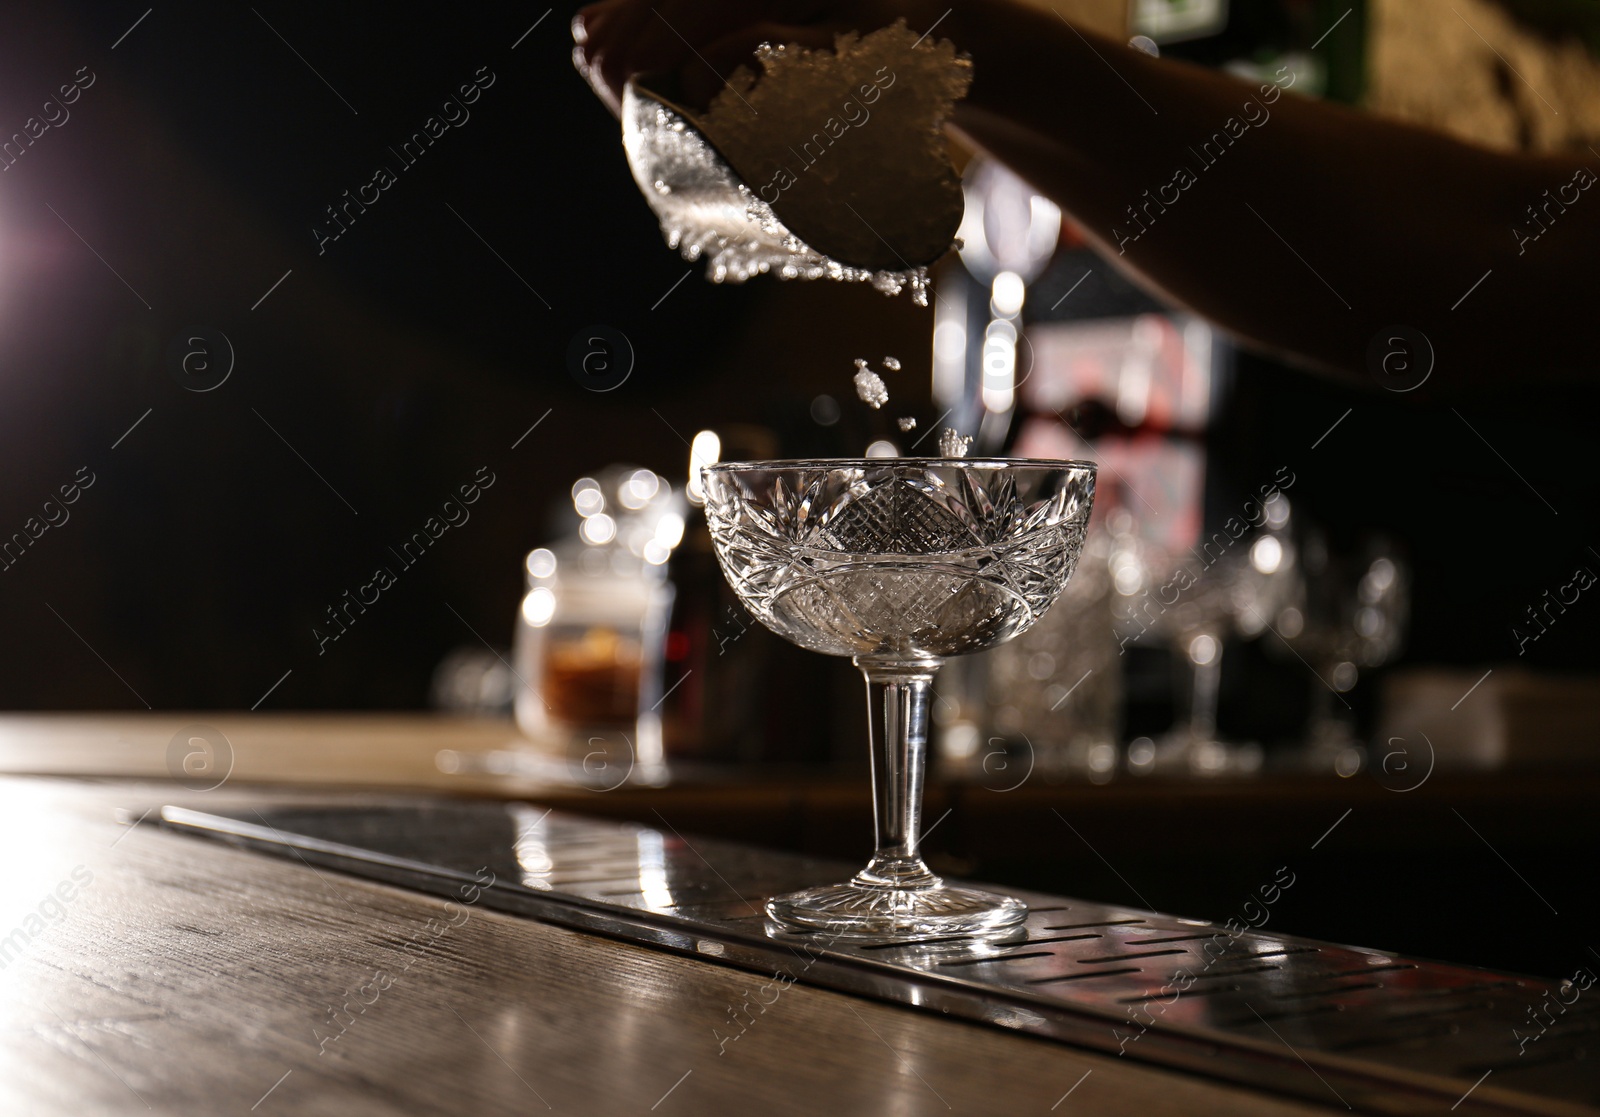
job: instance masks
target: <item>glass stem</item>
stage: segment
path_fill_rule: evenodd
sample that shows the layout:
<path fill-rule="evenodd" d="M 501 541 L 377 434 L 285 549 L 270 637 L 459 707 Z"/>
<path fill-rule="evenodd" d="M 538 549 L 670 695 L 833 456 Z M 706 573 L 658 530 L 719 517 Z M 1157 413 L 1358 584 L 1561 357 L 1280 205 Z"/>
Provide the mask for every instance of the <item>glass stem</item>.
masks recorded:
<path fill-rule="evenodd" d="M 1331 676 L 1335 662 L 1331 661 L 1320 665 L 1317 682 L 1313 687 L 1313 695 L 1308 726 L 1308 739 L 1315 744 L 1338 739 L 1341 735 L 1340 731 L 1343 727 L 1334 707 L 1335 692 L 1322 680 Z"/>
<path fill-rule="evenodd" d="M 927 749 L 931 688 L 940 660 L 906 662 L 856 658 L 867 684 L 876 836 L 876 851 L 868 866 L 854 877 L 854 884 L 869 887 L 921 889 L 940 886 L 941 881 L 924 864 L 918 852 Z"/>
<path fill-rule="evenodd" d="M 1193 674 L 1190 720 L 1190 733 L 1194 740 L 1212 740 L 1216 734 L 1216 720 L 1221 674 L 1222 642 L 1213 637 L 1211 657 L 1204 663 L 1196 662 L 1191 654 Z"/>

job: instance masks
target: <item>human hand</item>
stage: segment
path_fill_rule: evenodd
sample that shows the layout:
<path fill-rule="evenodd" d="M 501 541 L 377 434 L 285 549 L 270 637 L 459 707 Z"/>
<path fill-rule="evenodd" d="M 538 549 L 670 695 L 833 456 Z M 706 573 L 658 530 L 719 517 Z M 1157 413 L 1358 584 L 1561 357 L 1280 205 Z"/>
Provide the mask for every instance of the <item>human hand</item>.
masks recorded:
<path fill-rule="evenodd" d="M 573 20 L 574 64 L 613 113 L 619 109 L 623 84 L 639 72 L 677 75 L 684 102 L 702 108 L 739 65 L 751 63 L 755 47 L 765 42 L 831 49 L 837 34 L 848 31 L 870 32 L 904 17 L 914 30 L 925 31 L 939 19 L 942 11 L 922 0 L 603 0 L 582 9 Z"/>

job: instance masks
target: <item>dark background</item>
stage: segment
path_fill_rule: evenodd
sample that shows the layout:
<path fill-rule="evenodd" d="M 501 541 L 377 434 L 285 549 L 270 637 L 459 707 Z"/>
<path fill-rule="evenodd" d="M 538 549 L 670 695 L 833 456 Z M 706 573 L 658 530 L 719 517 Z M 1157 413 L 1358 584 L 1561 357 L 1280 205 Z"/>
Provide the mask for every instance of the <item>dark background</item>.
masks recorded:
<path fill-rule="evenodd" d="M 931 312 L 861 287 L 766 282 L 715 288 L 665 247 L 623 161 L 617 126 L 570 67 L 569 7 L 518 6 L 162 3 L 113 49 L 145 4 L 9 4 L 0 15 L 0 135 L 10 135 L 84 65 L 95 84 L 0 179 L 0 538 L 9 538 L 84 466 L 96 481 L 0 578 L 0 709 L 249 708 L 289 671 L 262 709 L 423 707 L 433 666 L 452 648 L 508 645 L 526 550 L 549 539 L 548 513 L 579 475 L 625 459 L 681 480 L 695 429 L 747 422 L 777 431 L 781 454 L 858 453 L 871 432 L 861 415 L 824 429 L 808 418 L 817 393 L 847 397 L 851 358 L 895 353 L 925 395 Z M 1598 570 L 1592 388 L 1530 387 L 1513 367 L 1498 393 L 1453 395 L 1447 368 L 1413 397 L 1327 381 L 1242 354 L 1225 416 L 1211 435 L 1217 509 L 1288 464 L 1301 505 L 1346 539 L 1375 526 L 1401 536 L 1413 555 L 1415 616 L 1406 662 L 1594 668 L 1599 603 L 1586 595 L 1520 660 L 1510 627 L 1581 565 Z M 1283 928 L 1552 973 L 1569 970 L 1577 940 L 1555 935 L 1535 958 L 1517 954 L 1523 918 L 1544 919 L 1490 853 L 1462 832 L 1447 850 L 1386 857 L 1353 817 L 1354 858 L 1325 847 L 1323 885 L 1298 893 Z M 1090 828 L 1157 905 L 1222 919 L 1270 866 L 1240 838 L 1198 872 L 1194 844 L 1158 817 L 1123 822 L 1158 836 L 1142 847 L 1117 839 L 1114 819 Z M 482 66 L 495 75 L 461 127 L 451 129 L 322 255 L 312 231 L 345 190 L 353 190 Z M 1077 848 L 970 850 L 955 822 L 939 840 L 953 868 L 1130 903 L 1131 896 Z M 314 627 L 483 467 L 496 478 L 481 500 L 343 636 L 320 647 Z M 1223 730 L 1291 732 L 1302 716 L 1306 679 L 1239 672 L 1251 652 L 1228 658 Z M 1500 816 L 1489 836 L 1542 883 L 1580 879 L 1595 845 L 1534 828 L 1520 844 L 1517 816 Z M 637 354 L 630 379 L 614 392 L 589 391 L 567 351 L 595 325 L 623 332 Z M 220 388 L 193 393 L 174 379 L 172 348 L 197 329 L 226 333 L 237 359 Z M 1429 922 L 1483 906 L 1504 910 L 1476 947 Z M 1049 306 L 1082 271 L 1063 262 L 1040 282 L 1033 305 Z M 854 724 L 855 687 L 840 664 L 836 722 Z M 1227 828 L 1224 809 L 1189 825 Z M 1307 820 L 1308 843 L 1330 820 Z"/>
<path fill-rule="evenodd" d="M 570 67 L 569 7 L 553 11 L 523 39 L 543 8 L 379 5 L 162 5 L 111 49 L 143 9 L 133 5 L 11 5 L 0 19 L 0 110 L 15 129 L 83 65 L 96 75 L 64 125 L 43 135 L 0 179 L 1 534 L 19 530 L 85 464 L 96 483 L 0 579 L 0 707 L 248 708 L 288 669 L 294 672 L 264 707 L 420 707 L 435 663 L 454 646 L 508 645 L 525 551 L 547 539 L 546 511 L 582 473 L 625 459 L 682 479 L 694 430 L 733 419 L 812 428 L 810 450 L 840 452 L 806 416 L 812 388 L 868 341 L 924 357 L 927 312 L 860 287 L 713 288 L 665 247 L 623 161 L 618 127 Z M 452 530 L 339 640 L 321 645 L 312 631 L 343 592 L 361 583 L 483 466 L 497 478 L 463 527 Z M 482 66 L 495 76 L 469 113 L 320 255 L 312 229 L 346 190 L 353 191 Z M 611 393 L 587 391 L 569 365 L 569 343 L 596 324 L 624 332 L 637 354 L 632 376 Z M 213 392 L 187 391 L 171 374 L 192 328 L 225 332 L 237 355 L 233 375 Z"/>
<path fill-rule="evenodd" d="M 143 11 L 138 5 L 11 5 L 0 19 L 0 131 L 13 132 L 83 65 L 96 82 L 0 179 L 0 536 L 9 537 L 83 466 L 96 484 L 0 578 L 0 708 L 247 708 L 290 669 L 265 708 L 423 706 L 432 667 L 454 646 L 507 645 L 525 550 L 548 539 L 546 513 L 578 475 L 623 459 L 681 478 L 694 429 L 742 421 L 779 431 L 781 453 L 858 452 L 867 432 L 860 416 L 825 430 L 809 420 L 808 401 L 822 390 L 845 396 L 851 357 L 898 353 L 908 384 L 925 385 L 931 312 L 859 287 L 768 282 L 716 288 L 664 246 L 623 162 L 617 126 L 570 67 L 569 8 L 540 8 L 357 4 L 161 5 L 112 48 Z M 1510 627 L 1540 595 L 1595 559 L 1589 391 L 1523 389 L 1510 368 L 1504 398 L 1451 397 L 1427 399 L 1339 385 L 1244 356 L 1228 414 L 1212 437 L 1220 493 L 1250 487 L 1288 462 L 1307 506 L 1340 533 L 1376 525 L 1404 536 L 1419 560 L 1411 660 L 1468 663 L 1516 658 Z M 321 645 L 313 632 L 340 595 L 359 584 L 482 466 L 497 478 L 463 527 L 452 530 L 343 636 Z M 312 230 L 413 132 L 483 66 L 495 75 L 460 126 L 451 128 L 321 255 Z M 599 324 L 624 333 L 635 351 L 634 373 L 614 392 L 586 391 L 567 354 L 574 337 Z M 237 356 L 232 376 L 214 392 L 189 392 L 172 375 L 191 329 L 225 332 Z M 1548 666 L 1594 666 L 1593 624 L 1582 601 L 1525 658 Z M 1037 307 L 1080 272 L 1065 265 L 1041 281 Z M 1308 447 L 1347 407 L 1355 410 L 1315 452 Z M 1230 681 L 1224 721 L 1247 704 Z"/>

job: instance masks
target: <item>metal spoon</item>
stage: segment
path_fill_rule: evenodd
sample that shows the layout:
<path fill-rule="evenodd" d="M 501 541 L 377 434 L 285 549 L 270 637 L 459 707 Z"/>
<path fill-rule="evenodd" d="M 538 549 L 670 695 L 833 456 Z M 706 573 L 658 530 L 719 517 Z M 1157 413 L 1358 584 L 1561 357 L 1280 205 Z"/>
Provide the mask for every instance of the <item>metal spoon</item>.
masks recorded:
<path fill-rule="evenodd" d="M 853 96 L 841 90 L 838 65 L 817 67 L 812 89 L 801 61 L 787 56 L 783 79 L 747 86 L 742 109 L 699 113 L 677 102 L 667 80 L 641 76 L 625 85 L 621 111 L 624 145 L 631 171 L 671 243 L 692 260 L 703 253 L 712 257 L 711 279 L 740 281 L 760 272 L 775 271 L 787 277 L 856 279 L 903 278 L 936 261 L 951 248 L 963 212 L 959 180 L 938 142 L 937 125 L 953 84 L 965 89 L 965 72 L 948 48 L 941 58 L 928 49 L 903 51 L 884 89 Z M 893 28 L 841 45 L 841 49 L 888 49 L 871 41 Z M 930 70 L 931 80 L 916 82 L 918 68 Z"/>

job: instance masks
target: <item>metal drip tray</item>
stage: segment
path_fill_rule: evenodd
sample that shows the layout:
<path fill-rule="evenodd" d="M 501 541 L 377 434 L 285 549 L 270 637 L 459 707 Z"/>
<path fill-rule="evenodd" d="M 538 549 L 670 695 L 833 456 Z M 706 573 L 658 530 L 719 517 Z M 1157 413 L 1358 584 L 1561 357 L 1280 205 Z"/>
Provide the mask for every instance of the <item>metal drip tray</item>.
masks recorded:
<path fill-rule="evenodd" d="M 1007 941 L 958 940 L 867 946 L 770 933 L 761 906 L 773 894 L 844 878 L 853 867 L 681 836 L 678 832 L 557 814 L 529 804 L 427 805 L 377 808 L 268 810 L 215 816 L 168 806 L 161 814 L 166 826 L 459 900 L 462 883 L 493 880 L 476 901 L 480 905 L 700 957 L 705 960 L 952 1015 L 1375 1115 L 1597 1114 L 1600 1100 L 1600 991 L 1260 932 L 1015 890 L 1032 909 L 1023 930 Z M 1539 1034 L 1528 1009 L 1555 1021 L 1522 1050 L 1512 1031 Z"/>

